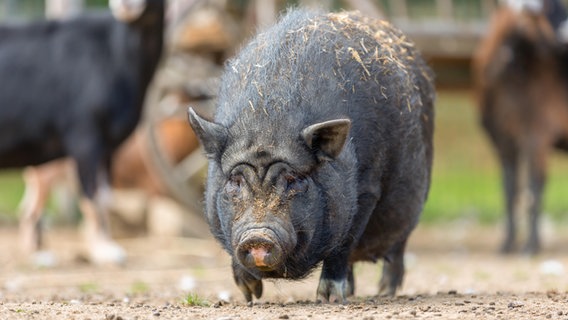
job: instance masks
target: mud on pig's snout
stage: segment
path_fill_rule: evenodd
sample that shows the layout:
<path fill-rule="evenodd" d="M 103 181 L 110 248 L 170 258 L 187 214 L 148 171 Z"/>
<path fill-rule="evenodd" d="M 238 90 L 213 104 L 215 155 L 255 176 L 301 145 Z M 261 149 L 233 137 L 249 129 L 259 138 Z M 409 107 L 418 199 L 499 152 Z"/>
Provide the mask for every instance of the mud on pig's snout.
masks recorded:
<path fill-rule="evenodd" d="M 256 268 L 262 271 L 269 271 L 274 269 L 283 262 L 283 250 L 272 231 L 268 230 L 256 230 L 245 233 L 238 244 L 236 252 L 238 261 L 246 268 Z"/>

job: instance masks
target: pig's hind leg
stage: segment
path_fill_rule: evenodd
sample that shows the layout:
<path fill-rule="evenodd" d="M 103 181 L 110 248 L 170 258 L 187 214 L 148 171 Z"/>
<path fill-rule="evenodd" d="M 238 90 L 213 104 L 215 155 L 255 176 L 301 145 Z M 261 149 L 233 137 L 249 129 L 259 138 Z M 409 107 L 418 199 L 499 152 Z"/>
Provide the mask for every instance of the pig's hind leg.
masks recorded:
<path fill-rule="evenodd" d="M 353 264 L 351 263 L 350 262 L 348 269 L 347 276 L 347 280 L 346 295 L 349 296 L 353 296 L 355 291 L 355 281 L 353 268 Z"/>
<path fill-rule="evenodd" d="M 405 269 L 404 271 L 404 255 L 407 239 L 402 240 L 394 245 L 384 259 L 382 275 L 379 285 L 379 295 L 395 296 L 396 290 L 402 285 Z"/>

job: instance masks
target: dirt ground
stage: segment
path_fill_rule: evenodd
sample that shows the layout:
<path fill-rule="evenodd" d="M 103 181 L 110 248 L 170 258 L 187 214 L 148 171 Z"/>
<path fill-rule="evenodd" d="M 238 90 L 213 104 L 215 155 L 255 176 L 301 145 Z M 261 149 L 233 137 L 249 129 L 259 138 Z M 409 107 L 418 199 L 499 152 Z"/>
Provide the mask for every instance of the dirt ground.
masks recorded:
<path fill-rule="evenodd" d="M 124 267 L 94 267 L 81 260 L 81 241 L 76 229 L 52 229 L 47 231 L 47 244 L 57 256 L 57 265 L 52 267 L 33 267 L 17 259 L 16 230 L 8 227 L 0 228 L 0 319 L 11 319 L 236 319 L 479 319 L 568 319 L 568 227 L 545 225 L 543 254 L 533 258 L 520 255 L 502 256 L 495 254 L 502 235 L 500 227 L 481 227 L 464 222 L 440 226 L 419 226 L 412 236 L 406 255 L 407 274 L 403 287 L 395 298 L 375 297 L 381 268 L 370 263 L 356 266 L 356 296 L 346 305 L 314 303 L 319 271 L 299 282 L 265 281 L 264 296 L 251 307 L 247 305 L 233 282 L 227 255 L 210 239 L 139 237 L 118 239 L 130 255 Z"/>

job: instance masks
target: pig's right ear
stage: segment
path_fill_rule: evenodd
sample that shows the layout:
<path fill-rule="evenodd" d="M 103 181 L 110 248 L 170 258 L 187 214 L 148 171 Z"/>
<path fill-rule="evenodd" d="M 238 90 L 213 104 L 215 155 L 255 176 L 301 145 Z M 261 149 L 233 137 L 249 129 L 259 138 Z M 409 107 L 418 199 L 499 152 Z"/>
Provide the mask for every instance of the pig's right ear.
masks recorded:
<path fill-rule="evenodd" d="M 302 137 L 310 149 L 313 149 L 319 161 L 334 160 L 341 152 L 344 146 L 348 136 L 351 124 L 350 119 L 336 119 L 311 125 L 302 130 Z"/>
<path fill-rule="evenodd" d="M 216 123 L 206 120 L 200 116 L 190 107 L 188 109 L 188 118 L 191 126 L 201 142 L 207 154 L 210 155 L 219 154 L 227 141 L 228 133 L 225 127 Z"/>

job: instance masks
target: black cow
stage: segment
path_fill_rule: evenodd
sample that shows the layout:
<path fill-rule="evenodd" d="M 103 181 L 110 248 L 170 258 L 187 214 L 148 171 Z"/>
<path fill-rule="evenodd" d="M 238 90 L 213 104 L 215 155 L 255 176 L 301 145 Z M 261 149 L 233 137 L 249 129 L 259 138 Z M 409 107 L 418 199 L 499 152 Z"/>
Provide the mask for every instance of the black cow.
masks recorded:
<path fill-rule="evenodd" d="M 111 156 L 115 150 L 131 133 L 139 121 L 146 90 L 157 66 L 162 52 L 165 2 L 161 0 L 132 1 L 110 0 L 111 13 L 94 13 L 63 21 L 42 21 L 24 25 L 0 26 L 0 168 L 10 168 L 41 164 L 51 160 L 69 156 L 75 160 L 83 196 L 80 204 L 86 223 L 90 257 L 96 263 L 119 262 L 124 259 L 124 251 L 110 239 L 105 205 Z M 23 216 L 21 225 L 25 234 L 33 235 L 39 216 Z M 37 248 L 39 240 L 38 236 L 29 236 L 29 250 Z"/>

